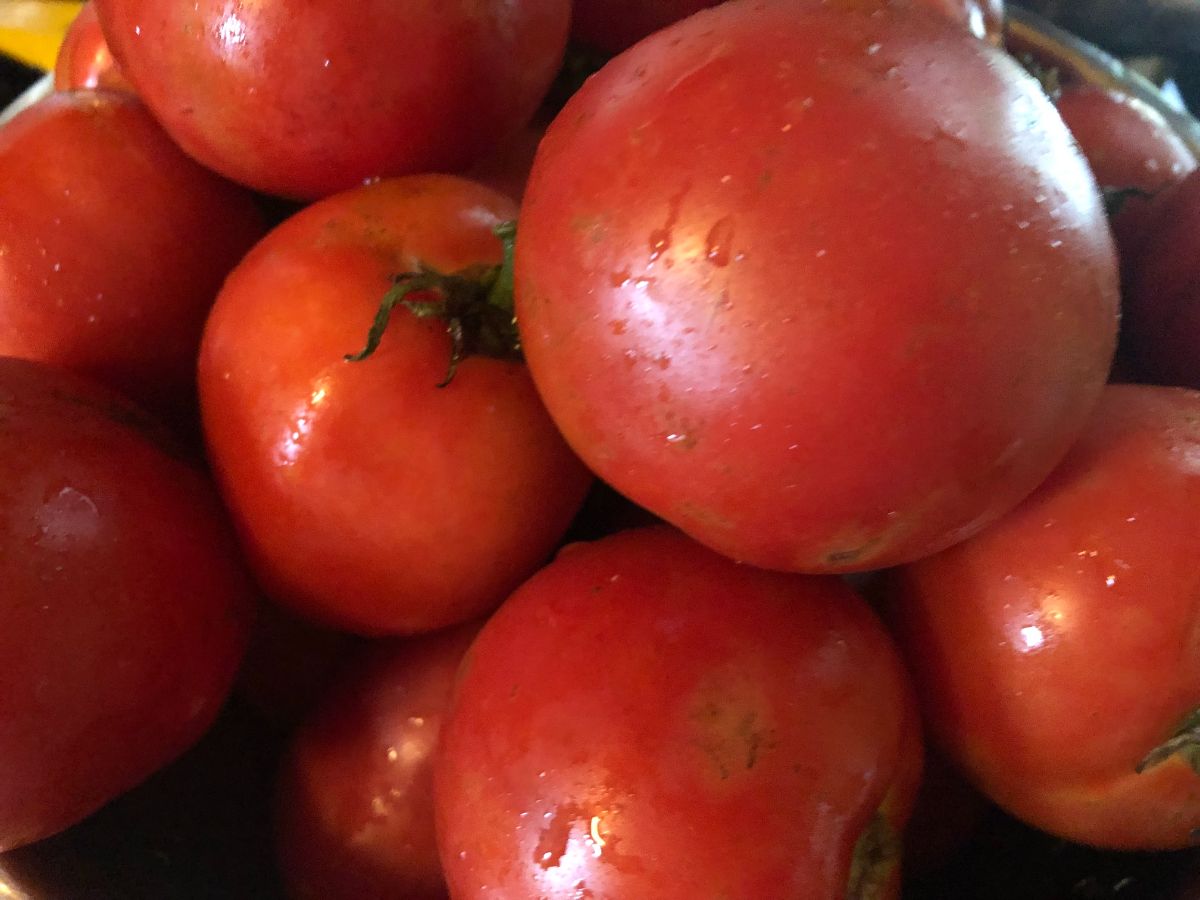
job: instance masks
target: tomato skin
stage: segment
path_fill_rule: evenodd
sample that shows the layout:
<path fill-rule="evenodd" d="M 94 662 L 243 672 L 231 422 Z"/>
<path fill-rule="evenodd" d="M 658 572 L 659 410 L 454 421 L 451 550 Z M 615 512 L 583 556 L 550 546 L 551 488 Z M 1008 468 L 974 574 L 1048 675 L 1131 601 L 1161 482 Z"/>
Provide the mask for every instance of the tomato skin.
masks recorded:
<path fill-rule="evenodd" d="M 772 573 L 736 565 L 666 527 L 626 531 L 590 544 L 573 544 L 523 586 L 488 620 L 464 660 L 434 768 L 437 833 L 445 875 L 454 898 L 564 896 L 690 898 L 703 896 L 845 898 L 852 846 L 878 808 L 898 828 L 908 815 L 919 767 L 919 726 L 903 671 L 885 632 L 866 607 L 840 580 Z"/>
<path fill-rule="evenodd" d="M 891 616 L 920 690 L 924 713 L 940 745 L 993 800 L 1036 827 L 1077 842 L 1124 850 L 1181 848 L 1193 845 L 1192 831 L 1200 825 L 1200 777 L 1178 756 L 1137 774 L 1136 765 L 1171 736 L 1200 702 L 1200 576 L 1194 564 L 1200 527 L 1200 427 L 1200 394 L 1188 390 L 1115 384 L 1107 390 L 1079 443 L 1040 489 L 1012 513 L 971 540 L 896 572 Z"/>
<path fill-rule="evenodd" d="M 84 4 L 64 35 L 56 57 L 53 75 L 55 89 L 61 91 L 83 88 L 88 89 L 102 88 L 133 91 L 132 86 L 123 74 L 113 58 L 100 27 L 94 3 L 89 2 Z"/>
<path fill-rule="evenodd" d="M 935 552 L 990 522 L 1034 488 L 1067 449 L 1104 383 L 1115 343 L 1118 291 L 1112 241 L 1088 167 L 1038 86 L 997 50 L 934 15 L 733 1 L 657 33 L 617 58 L 583 87 L 551 125 L 539 149 L 525 198 L 516 261 L 517 313 L 528 363 L 547 407 L 571 445 L 597 474 L 631 499 L 726 555 L 765 567 L 819 572 L 882 567 Z"/>
<path fill-rule="evenodd" d="M 396 309 L 378 350 L 362 363 L 343 359 L 362 348 L 375 313 L 394 276 L 425 265 L 446 273 L 499 262 L 502 248 L 492 228 L 516 215 L 515 204 L 488 188 L 451 176 L 413 176 L 374 183 L 315 203 L 278 226 L 233 270 L 216 302 L 204 333 L 199 365 L 202 417 L 210 458 L 256 573 L 271 599 L 325 625 L 370 635 L 430 630 L 478 616 L 498 603 L 554 550 L 592 480 L 549 421 L 523 363 L 479 356 L 467 358 L 444 388 L 451 347 L 443 324 Z"/>
<path fill-rule="evenodd" d="M 479 628 L 472 623 L 418 638 L 379 642 L 351 665 L 296 734 L 282 764 L 276 799 L 276 836 L 278 865 L 291 899 L 346 900 L 443 898 L 446 894 L 434 834 L 432 767 L 441 725 L 459 663 Z"/>
<path fill-rule="evenodd" d="M 170 453 L 144 430 L 145 415 L 116 395 L 43 363 L 0 357 L 0 654 L 5 662 L 0 691 L 0 851 L 36 841 L 72 825 L 178 756 L 208 730 L 229 690 L 246 643 L 253 594 L 223 512 L 207 477 Z"/>
<path fill-rule="evenodd" d="M 251 195 L 187 159 L 133 96 L 106 90 L 54 94 L 12 119 L 0 133 L 0 316 L 0 354 L 49 361 L 106 384 L 173 420 L 195 414 L 195 359 L 205 318 L 224 276 L 267 227 Z"/>
<path fill-rule="evenodd" d="M 164 4 L 155 0 L 94 0 L 104 32 L 122 68 L 164 126 L 191 155 L 229 177 L 265 192 L 307 200 L 352 187 L 369 177 L 464 169 L 532 116 L 561 63 L 569 22 L 569 0 L 363 0 L 351 4 L 318 0 L 264 0 L 231 8 L 227 0 L 203 0 L 187 4 Z"/>

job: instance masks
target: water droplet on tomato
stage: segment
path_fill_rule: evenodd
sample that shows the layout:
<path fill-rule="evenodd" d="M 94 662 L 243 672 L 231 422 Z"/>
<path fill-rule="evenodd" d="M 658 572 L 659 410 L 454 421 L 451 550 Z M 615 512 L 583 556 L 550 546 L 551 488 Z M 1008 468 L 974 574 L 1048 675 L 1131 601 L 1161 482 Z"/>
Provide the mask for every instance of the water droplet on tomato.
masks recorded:
<path fill-rule="evenodd" d="M 713 224 L 706 237 L 706 244 L 705 257 L 713 266 L 724 267 L 728 265 L 732 256 L 732 250 L 731 246 L 734 235 L 734 227 L 732 217 L 726 215 Z"/>

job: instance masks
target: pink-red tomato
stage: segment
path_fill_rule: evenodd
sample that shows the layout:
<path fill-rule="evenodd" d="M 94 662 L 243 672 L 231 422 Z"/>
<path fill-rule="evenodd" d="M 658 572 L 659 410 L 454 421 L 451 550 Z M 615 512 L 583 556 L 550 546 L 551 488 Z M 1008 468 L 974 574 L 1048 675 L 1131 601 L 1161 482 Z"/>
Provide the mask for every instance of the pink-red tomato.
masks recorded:
<path fill-rule="evenodd" d="M 435 764 L 435 801 L 441 858 L 452 897 L 757 898 L 897 897 L 897 837 L 910 809 L 919 769 L 920 728 L 904 671 L 886 633 L 864 602 L 838 579 L 773 573 L 735 564 L 666 527 L 630 530 L 589 544 L 573 544 L 517 591 L 484 626 L 464 661 Z"/>
<path fill-rule="evenodd" d="M 1154 198 L 1145 214 L 1144 238 L 1135 255 L 1128 260 L 1123 301 L 1122 340 L 1128 351 L 1133 377 L 1154 383 L 1200 388 L 1200 170 L 1193 170 L 1189 175 Z"/>
<path fill-rule="evenodd" d="M 253 593 L 216 495 L 204 474 L 160 443 L 142 413 L 117 395 L 43 363 L 0 357 L 0 723 L 0 851 L 36 841 L 77 822 L 178 756 L 207 730 L 227 694 L 246 643 Z"/>
<path fill-rule="evenodd" d="M 1200 738 L 1200 570 L 1194 565 L 1200 546 L 1200 392 L 1158 387 L 1115 384 L 1108 388 L 1080 441 L 1043 486 L 1014 511 L 971 540 L 896 572 L 891 616 L 918 683 L 925 716 L 940 745 L 988 796 L 1034 826 L 1076 842 L 1121 849 L 1166 849 L 1193 846 L 1200 823 L 1200 776 L 1195 769 Z"/>
<path fill-rule="evenodd" d="M 281 769 L 276 798 L 276 838 L 278 865 L 289 896 L 295 900 L 419 900 L 445 897 L 446 891 L 435 839 L 432 768 L 441 725 L 460 660 L 479 628 L 474 623 L 406 641 L 380 641 L 350 666 L 293 738 Z"/>
<path fill-rule="evenodd" d="M 733 0 L 664 29 L 622 54 L 586 83 L 553 122 L 539 148 L 522 210 L 516 260 L 517 313 L 526 357 L 546 406 L 571 445 L 598 475 L 631 499 L 726 555 L 766 567 L 810 571 L 869 569 L 921 557 L 962 539 L 1013 506 L 1040 482 L 1073 441 L 1106 378 L 1116 337 L 1118 288 L 1113 246 L 1100 196 L 1085 161 L 1039 86 L 1000 51 L 939 16 L 914 11 Z"/>
<path fill-rule="evenodd" d="M 100 27 L 94 4 L 88 1 L 81 7 L 79 12 L 68 28 L 58 49 L 53 73 L 55 89 L 60 90 L 107 88 L 128 90 L 132 91 L 132 87 L 113 58 Z"/>
<path fill-rule="evenodd" d="M 451 351 L 445 325 L 397 307 L 375 355 L 357 363 L 344 358 L 361 348 L 380 302 L 398 275 L 428 267 L 444 273 L 499 263 L 502 247 L 492 229 L 516 215 L 515 203 L 486 187 L 452 176 L 409 176 L 375 183 L 321 200 L 280 224 L 232 271 L 213 308 L 203 338 L 199 366 L 202 421 L 210 459 L 257 575 L 272 600 L 327 625 L 368 634 L 426 631 L 475 617 L 497 604 L 550 555 L 583 498 L 592 477 L 565 445 L 547 415 L 523 363 L 478 355 L 465 359 L 443 388 Z"/>
<path fill-rule="evenodd" d="M 300 0 L 257 0 L 253 4 L 208 0 L 179 4 L 148 0 L 93 0 L 112 51 L 145 102 L 184 149 L 212 168 L 264 192 L 299 198 L 314 198 L 359 184 L 368 177 L 464 169 L 531 118 L 561 63 L 569 25 L 570 0 Z"/>
<path fill-rule="evenodd" d="M 0 354 L 43 360 L 104 383 L 175 419 L 194 415 L 196 356 L 205 318 L 224 277 L 267 226 L 253 196 L 185 157 L 133 95 L 109 91 L 56 93 L 18 115 L 0 130 Z"/>

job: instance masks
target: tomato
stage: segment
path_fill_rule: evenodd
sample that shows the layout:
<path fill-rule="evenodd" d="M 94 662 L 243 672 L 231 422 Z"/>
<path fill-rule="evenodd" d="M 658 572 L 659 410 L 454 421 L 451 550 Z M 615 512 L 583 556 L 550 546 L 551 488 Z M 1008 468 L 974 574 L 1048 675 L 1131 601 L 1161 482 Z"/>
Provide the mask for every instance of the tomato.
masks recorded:
<path fill-rule="evenodd" d="M 94 0 L 103 30 L 120 65 L 167 130 L 193 156 L 229 177 L 266 192 L 304 199 L 324 196 L 372 177 L 465 168 L 531 118 L 561 63 L 569 22 L 570 0 L 361 0 L 355 3 L 283 0 L 231 4 L 225 0 L 201 0 L 185 4 L 164 4 L 156 0 Z"/>
<path fill-rule="evenodd" d="M 1082 82 L 1069 82 L 1062 89 L 1056 103 L 1058 110 L 1084 153 L 1099 183 L 1106 188 L 1135 191 L 1153 195 L 1179 181 L 1198 165 L 1195 156 L 1175 130 L 1158 111 L 1134 97 Z M 1135 192 L 1122 198 L 1113 222 L 1119 253 L 1123 261 L 1136 255 L 1148 227 L 1148 198 Z"/>
<path fill-rule="evenodd" d="M 79 91 L 52 95 L 4 125 L 0 137 L 0 354 L 48 361 L 104 383 L 177 420 L 194 416 L 196 359 L 203 323 L 224 276 L 267 227 L 252 196 L 196 164 L 181 152 L 134 97 L 124 93 Z"/>
<path fill-rule="evenodd" d="M 1200 529 L 1200 392 L 1147 386 L 1110 385 L 1078 444 L 1039 490 L 1012 513 L 971 540 L 896 572 L 892 616 L 918 685 L 926 718 L 940 745 L 990 798 L 1034 826 L 1077 842 L 1119 849 L 1168 849 L 1192 846 L 1200 819 L 1196 713 L 1200 698 L 1200 574 L 1195 565 Z"/>
<path fill-rule="evenodd" d="M 78 821 L 175 758 L 207 730 L 227 694 L 245 646 L 253 594 L 222 509 L 206 476 L 155 438 L 142 413 L 120 397 L 43 363 L 0 357 L 0 658 L 4 659 L 0 699 L 0 851 L 39 840 Z"/>
<path fill-rule="evenodd" d="M 434 833 L 432 766 L 441 725 L 460 660 L 479 628 L 472 623 L 451 630 L 404 641 L 380 641 L 350 667 L 294 738 L 282 764 L 276 806 L 278 861 L 290 898 L 326 900 L 402 897 L 408 900 L 446 896 Z"/>
<path fill-rule="evenodd" d="M 132 87 L 114 60 L 100 27 L 94 3 L 88 2 L 83 4 L 64 35 L 58 50 L 53 73 L 55 90 L 107 88 L 133 91 Z"/>
<path fill-rule="evenodd" d="M 501 244 L 492 229 L 517 214 L 513 202 L 485 187 L 451 176 L 412 176 L 375 183 L 316 202 L 279 225 L 232 271 L 211 312 L 198 363 L 202 418 L 210 459 L 257 575 L 272 600 L 325 625 L 368 634 L 416 632 L 464 621 L 493 607 L 547 558 L 582 501 L 592 477 L 557 434 L 521 362 L 475 355 L 462 361 L 453 379 L 442 388 L 451 352 L 445 326 L 397 308 L 374 356 L 357 363 L 344 359 L 362 346 L 377 308 L 398 274 L 431 268 L 444 273 L 500 262 Z"/>
<path fill-rule="evenodd" d="M 1135 377 L 1157 383 L 1200 388 L 1200 212 L 1200 172 L 1194 170 L 1180 182 L 1155 196 L 1146 214 L 1144 243 L 1128 265 L 1123 313 L 1123 343 L 1127 345 Z"/>
<path fill-rule="evenodd" d="M 904 672 L 885 632 L 864 602 L 838 579 L 788 575 L 739 566 L 665 527 L 626 531 L 590 544 L 573 544 L 513 594 L 485 625 L 464 660 L 434 766 L 437 831 L 442 862 L 452 897 L 719 897 L 828 898 L 896 896 L 896 838 L 913 800 L 919 765 L 919 725 Z"/>
<path fill-rule="evenodd" d="M 1085 161 L 1039 86 L 1002 53 L 939 16 L 912 10 L 847 10 L 821 5 L 733 0 L 658 32 L 614 60 L 584 85 L 550 126 L 538 152 L 523 205 L 516 257 L 516 309 L 526 358 L 545 404 L 569 442 L 598 475 L 632 500 L 728 556 L 766 567 L 817 572 L 876 568 L 933 553 L 979 529 L 1029 493 L 1068 449 L 1102 387 L 1112 356 L 1117 324 L 1118 276 L 1103 205 Z"/>

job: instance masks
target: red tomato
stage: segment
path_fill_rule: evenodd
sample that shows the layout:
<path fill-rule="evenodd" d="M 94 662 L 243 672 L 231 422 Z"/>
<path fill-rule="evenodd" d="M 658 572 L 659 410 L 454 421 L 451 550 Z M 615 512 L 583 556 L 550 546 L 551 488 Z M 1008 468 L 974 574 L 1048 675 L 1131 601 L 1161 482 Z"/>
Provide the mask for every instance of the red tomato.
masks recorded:
<path fill-rule="evenodd" d="M 468 653 L 444 727 L 434 773 L 438 842 L 452 897 L 494 897 L 825 898 L 896 897 L 897 832 L 910 810 L 919 764 L 919 725 L 902 668 L 885 632 L 866 606 L 839 579 L 786 575 L 736 565 L 665 527 L 627 531 L 591 544 L 573 544 L 517 591 L 486 624 Z"/>
<path fill-rule="evenodd" d="M 208 729 L 229 689 L 246 642 L 252 594 L 222 511 L 206 477 L 152 438 L 142 414 L 121 398 L 46 364 L 0 357 L 0 657 L 3 661 L 0 697 L 0 851 L 39 840 L 80 820 L 178 756 Z"/>
<path fill-rule="evenodd" d="M 132 91 L 132 87 L 114 60 L 100 27 L 94 4 L 88 1 L 82 7 L 64 35 L 57 54 L 54 69 L 54 85 L 56 90 L 62 91 L 80 88 L 92 89 L 105 88 Z"/>
<path fill-rule="evenodd" d="M 892 615 L 922 695 L 924 713 L 940 743 L 988 796 L 1034 826 L 1077 842 L 1120 849 L 1182 848 L 1193 845 L 1200 818 L 1196 712 L 1200 702 L 1200 571 L 1195 564 L 1200 538 L 1200 392 L 1142 386 L 1110 385 L 1084 434 L 1063 463 L 1038 491 L 1009 515 L 968 542 L 898 571 Z M 1176 753 L 1154 756 L 1178 734 Z"/>
<path fill-rule="evenodd" d="M 420 632 L 475 617 L 496 604 L 547 558 L 580 504 L 591 479 L 550 422 L 522 362 L 478 356 L 465 359 L 450 384 L 440 388 L 451 354 L 445 327 L 397 308 L 376 354 L 359 363 L 343 359 L 363 346 L 367 328 L 396 275 L 427 267 L 446 273 L 499 262 L 502 248 L 493 227 L 516 216 L 513 202 L 483 186 L 450 176 L 412 176 L 375 183 L 315 203 L 278 226 L 233 271 L 216 301 L 204 335 L 199 367 L 202 419 L 213 466 L 259 579 L 274 600 L 327 625 L 363 633 Z"/>
<path fill-rule="evenodd" d="M 178 149 L 135 98 L 125 93 L 80 91 L 51 96 L 9 121 L 0 134 L 0 354 L 49 361 L 104 383 L 173 418 L 194 413 L 196 355 L 205 318 L 224 276 L 266 228 L 261 212 L 249 194 L 196 164 Z"/>
<path fill-rule="evenodd" d="M 474 624 L 403 642 L 381 642 L 351 666 L 296 735 L 282 765 L 276 805 L 278 860 L 289 898 L 296 900 L 379 900 L 445 897 L 445 887 L 435 841 L 432 770 L 439 732 L 460 660 L 479 628 Z"/>
<path fill-rule="evenodd" d="M 1155 383 L 1200 388 L 1200 170 L 1196 170 L 1174 186 L 1155 197 L 1145 217 L 1145 240 L 1127 266 L 1126 286 L 1123 301 L 1123 343 L 1127 345 L 1135 376 Z"/>
<path fill-rule="evenodd" d="M 569 25 L 570 0 L 360 0 L 356 2 L 273 0 L 231 4 L 225 0 L 201 0 L 183 4 L 146 0 L 93 0 L 114 55 L 145 101 L 184 149 L 216 170 L 265 192 L 308 199 L 354 186 L 369 177 L 465 168 L 532 117 L 560 65 Z"/>
<path fill-rule="evenodd" d="M 1197 166 L 1197 159 L 1175 130 L 1158 111 L 1136 98 L 1094 85 L 1074 82 L 1064 86 L 1056 102 L 1059 111 L 1085 155 L 1100 185 L 1113 189 L 1133 189 L 1153 195 L 1179 181 Z M 1148 228 L 1149 203 L 1145 197 L 1132 194 L 1123 199 L 1113 221 L 1118 250 L 1123 262 L 1137 253 Z"/>
<path fill-rule="evenodd" d="M 547 407 L 570 443 L 597 474 L 631 499 L 727 555 L 767 567 L 813 571 L 869 569 L 927 555 L 979 529 L 1029 493 L 1068 449 L 1105 381 L 1115 342 L 1118 296 L 1116 265 L 1103 205 L 1085 161 L 1039 86 L 1001 52 L 936 16 L 892 9 L 854 11 L 813 4 L 732 1 L 656 33 L 594 75 L 556 118 L 539 148 L 523 207 L 516 263 L 517 313 L 529 366 Z"/>

